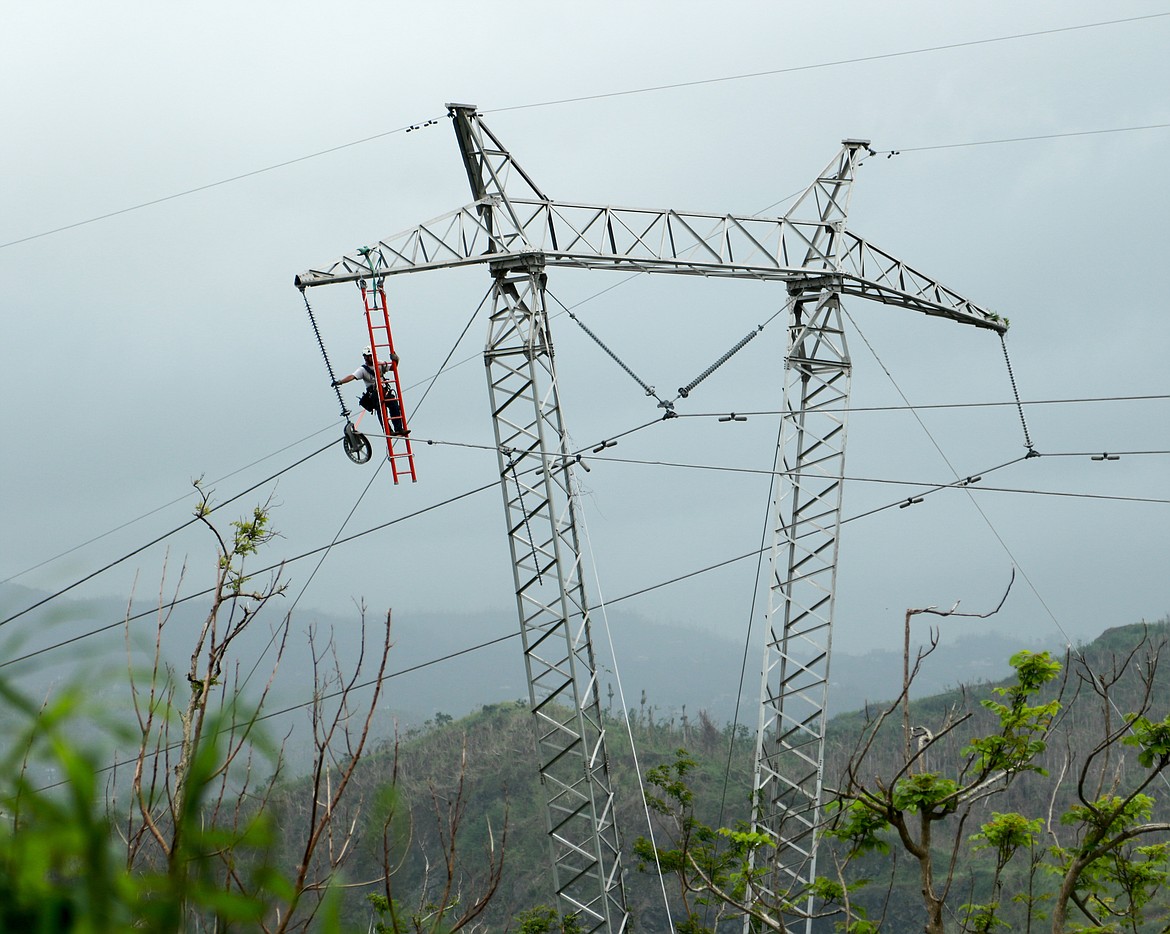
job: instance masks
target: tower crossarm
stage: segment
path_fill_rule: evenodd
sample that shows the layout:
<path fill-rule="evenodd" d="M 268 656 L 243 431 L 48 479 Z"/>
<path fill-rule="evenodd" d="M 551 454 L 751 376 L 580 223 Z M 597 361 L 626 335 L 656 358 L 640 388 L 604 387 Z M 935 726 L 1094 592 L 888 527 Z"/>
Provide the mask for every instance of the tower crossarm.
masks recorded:
<path fill-rule="evenodd" d="M 841 292 L 908 309 L 1003 333 L 1008 329 L 1007 322 L 991 310 L 976 304 L 929 276 L 846 230 L 844 234 L 841 261 Z"/>
<path fill-rule="evenodd" d="M 479 207 L 493 199 L 484 199 L 390 236 L 369 247 L 357 249 L 321 266 L 311 268 L 297 275 L 293 283 L 300 289 L 368 278 L 372 275 L 386 276 L 490 262 L 500 258 L 499 243 Z"/>
<path fill-rule="evenodd" d="M 1001 332 L 1007 327 L 995 314 L 837 224 L 740 215 L 646 209 L 556 202 L 544 199 L 509 199 L 509 212 L 483 211 L 483 206 L 497 206 L 499 195 L 490 196 L 378 242 L 296 276 L 298 288 L 369 278 L 370 274 L 389 275 L 498 261 L 524 255 L 540 255 L 545 265 L 789 282 L 790 289 L 799 290 L 804 282 L 830 276 L 838 281 L 841 292 Z"/>

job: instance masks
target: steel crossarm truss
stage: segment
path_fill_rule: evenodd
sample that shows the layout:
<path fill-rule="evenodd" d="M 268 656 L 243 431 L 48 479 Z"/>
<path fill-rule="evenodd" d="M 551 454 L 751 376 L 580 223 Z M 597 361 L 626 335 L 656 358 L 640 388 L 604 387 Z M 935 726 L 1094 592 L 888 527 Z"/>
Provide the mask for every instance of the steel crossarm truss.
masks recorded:
<path fill-rule="evenodd" d="M 841 292 L 999 331 L 1006 330 L 996 315 L 847 230 L 833 230 L 831 239 L 817 238 L 824 228 L 784 219 L 508 199 L 507 207 L 522 218 L 522 227 L 510 227 L 499 219 L 503 199 L 494 195 L 373 245 L 369 254 L 378 275 L 391 275 L 490 262 L 504 257 L 541 253 L 545 265 L 789 282 L 817 275 L 839 276 Z M 301 273 L 295 281 L 299 288 L 355 280 L 371 274 L 363 253 L 355 251 L 324 266 Z M 803 257 L 815 243 L 819 245 L 808 262 Z"/>
<path fill-rule="evenodd" d="M 576 916 L 582 931 L 624 932 L 628 927 L 619 846 L 587 602 L 582 579 L 571 459 L 562 422 L 544 299 L 544 271 L 536 259 L 494 266 L 493 307 L 485 356 L 498 459 L 541 779 L 547 798 L 547 827 L 551 846 L 558 909 L 562 917 Z"/>
<path fill-rule="evenodd" d="M 472 105 L 448 104 L 475 202 L 298 275 L 298 288 L 359 279 L 370 274 L 391 275 L 495 261 L 504 257 L 542 254 L 544 265 L 792 282 L 818 275 L 838 276 L 839 291 L 1002 332 L 1005 328 L 997 316 L 846 229 L 845 214 L 834 201 L 844 166 L 852 173 L 868 143 L 849 139 L 809 189 L 782 218 L 621 207 L 554 201 L 546 196 L 481 120 Z"/>

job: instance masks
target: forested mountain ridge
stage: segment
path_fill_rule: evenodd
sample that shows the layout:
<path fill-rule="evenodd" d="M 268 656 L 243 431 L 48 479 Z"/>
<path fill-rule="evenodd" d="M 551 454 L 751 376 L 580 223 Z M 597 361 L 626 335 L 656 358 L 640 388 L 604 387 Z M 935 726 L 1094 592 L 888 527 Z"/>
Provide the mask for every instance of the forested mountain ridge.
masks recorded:
<path fill-rule="evenodd" d="M 23 814 L 0 838 L 6 867 L 26 865 L 29 842 L 61 854 L 85 888 L 66 877 L 31 875 L 18 911 L 76 910 L 100 895 L 128 918 L 164 908 L 207 920 L 260 911 L 280 930 L 307 930 L 336 910 L 340 930 L 366 931 L 386 917 L 368 897 L 430 919 L 494 896 L 471 930 L 546 930 L 513 923 L 521 911 L 553 901 L 545 838 L 545 798 L 536 773 L 531 716 L 510 675 L 475 661 L 512 699 L 477 704 L 474 714 L 399 720 L 400 701 L 412 697 L 388 660 L 416 633 L 364 615 L 342 635 L 362 635 L 367 667 L 350 664 L 331 635 L 310 642 L 310 658 L 285 657 L 282 666 L 301 698 L 311 686 L 314 700 L 250 720 L 249 703 L 267 690 L 259 678 L 245 697 L 250 675 L 222 678 L 222 639 L 189 671 L 156 656 L 153 672 L 125 655 L 98 670 L 91 650 L 70 681 L 24 665 L 32 702 L 10 693 L 12 750 L 3 803 Z M 831 719 L 823 773 L 829 816 L 834 802 L 878 802 L 865 833 L 823 838 L 823 865 L 851 858 L 840 880 L 854 884 L 856 872 L 875 881 L 851 892 L 852 905 L 894 932 L 922 928 L 920 855 L 892 831 L 891 820 L 934 809 L 940 832 L 924 853 L 941 858 L 946 908 L 955 917 L 988 906 L 999 885 L 1009 886 L 996 923 L 1016 924 L 1025 910 L 1036 920 L 1053 897 L 1054 877 L 1037 874 L 1041 862 L 1078 860 L 1086 818 L 1099 819 L 1098 801 L 1127 792 L 1170 763 L 1167 670 L 1155 662 L 1170 627 L 1163 623 L 1112 629 L 1059 663 L 1021 651 L 1001 663 L 1015 678 L 994 682 L 984 678 L 941 694 L 930 693 L 921 674 L 942 667 L 945 684 L 964 681 L 940 648 L 922 659 L 904 715 L 897 698 Z M 608 691 L 603 703 L 627 894 L 639 931 L 664 931 L 681 910 L 676 878 L 664 907 L 662 885 L 634 843 L 653 828 L 658 846 L 674 847 L 669 806 L 648 819 L 640 778 L 687 761 L 688 820 L 729 827 L 746 818 L 754 737 L 685 693 L 666 703 L 644 687 L 624 716 Z M 1078 905 L 1101 931 L 1115 914 L 1145 934 L 1136 917 L 1165 914 L 1160 890 L 1170 859 L 1162 782 L 1115 823 L 1122 828 L 1147 820 L 1159 835 L 1123 839 L 1116 865 L 1097 864 Z M 1019 811 L 1027 844 L 1030 861 L 996 862 L 975 837 L 999 809 Z M 674 645 L 689 661 L 650 652 L 643 670 L 686 691 L 698 683 L 678 676 L 689 665 L 706 672 L 712 661 L 696 641 Z M 122 882 L 92 885 L 90 861 L 72 854 L 79 822 L 115 851 L 129 841 L 136 863 L 114 853 L 103 869 Z M 83 809 L 111 761 L 91 739 L 127 736 L 127 713 L 142 726 L 142 743 L 96 793 L 97 811 Z M 191 706 L 214 696 L 205 743 L 186 743 Z M 238 523 L 227 567 L 262 533 L 265 516 Z M 452 697 L 460 681 L 452 669 L 421 665 L 437 697 Z M 91 625 L 110 610 L 103 606 L 87 616 L 57 609 L 55 619 L 75 629 Z M 1140 912 L 1117 913 L 1117 880 L 1141 897 Z M 467 644 L 466 635 L 449 626 L 425 641 L 432 653 L 445 644 Z M 1135 710 L 1160 723 L 1133 722 L 1146 738 L 1140 747 L 1128 745 L 1126 715 Z M 167 612 L 164 623 L 184 638 L 199 634 L 188 615 Z M 307 756 L 288 731 L 294 719 L 312 727 Z M 168 808 L 189 778 L 200 807 Z M 223 576 L 211 611 L 236 599 L 232 576 Z M 180 895 L 171 903 L 133 896 L 162 884 Z M 879 665 L 887 676 L 902 663 L 886 652 Z M 258 662 L 243 641 L 233 644 L 254 668 Z M 54 809 L 62 797 L 81 808 L 74 814 Z M 1027 910 L 1008 898 L 1022 890 L 1031 898 Z M 219 880 L 209 889 L 186 866 Z M 129 670 L 134 704 L 122 704 Z M 246 613 L 225 617 L 225 626 L 253 618 Z M 945 847 L 953 840 L 957 859 L 947 866 Z M 1017 691 L 1026 668 L 1034 683 Z M 867 856 L 851 859 L 863 837 Z M 898 798 L 906 782 L 917 797 Z M 51 761 L 63 771 L 37 771 Z"/>
<path fill-rule="evenodd" d="M 395 840 L 406 842 L 405 822 L 414 856 L 400 866 L 393 885 L 403 899 L 417 897 L 424 856 L 437 866 L 448 808 L 462 790 L 458 852 L 468 892 L 484 886 L 485 849 L 490 839 L 505 850 L 503 881 L 486 917 L 488 930 L 505 930 L 520 910 L 553 901 L 544 837 L 543 792 L 538 783 L 527 704 L 518 702 L 488 705 L 460 720 L 442 716 L 394 744 L 385 744 L 360 765 L 360 783 L 368 796 L 395 774 L 400 814 Z M 611 773 L 624 840 L 627 896 L 640 931 L 668 931 L 660 884 L 654 873 L 639 871 L 628 844 L 648 832 L 638 775 L 673 761 L 678 749 L 685 748 L 696 763 L 687 780 L 696 795 L 694 815 L 705 824 L 730 826 L 746 818 L 754 740 L 746 727 L 719 726 L 702 709 L 688 718 L 654 716 L 644 707 L 632 711 L 629 727 L 616 716 L 607 717 Z M 1022 775 L 982 805 L 982 815 L 1011 810 L 1033 815 L 1058 814 L 1074 801 L 1077 771 L 1086 754 L 1098 745 L 1109 720 L 1137 707 L 1151 694 L 1155 699 L 1150 717 L 1170 714 L 1170 663 L 1150 670 L 1143 655 L 1132 654 L 1143 638 L 1154 644 L 1170 637 L 1170 623 L 1114 627 L 1089 644 L 1078 646 L 1064 677 L 1044 688 L 1041 699 L 1061 698 L 1062 709 L 1045 749 L 1037 757 L 1038 771 Z M 925 765 L 943 771 L 962 760 L 967 742 L 993 726 L 994 715 L 982 705 L 1003 682 L 979 684 L 919 698 L 911 688 L 910 722 L 943 738 L 926 753 Z M 922 929 L 913 866 L 895 854 L 872 857 L 853 868 L 888 880 L 874 892 L 870 915 L 884 915 L 888 930 Z M 828 726 L 825 783 L 830 798 L 850 763 L 857 764 L 859 741 L 885 707 L 833 717 Z M 893 705 L 864 764 L 875 776 L 895 774 L 902 743 L 901 709 Z M 381 876 L 381 834 L 367 824 L 346 878 L 371 880 Z M 957 889 L 969 884 L 975 893 L 992 857 L 967 847 Z M 1137 750 L 1118 745 L 1112 752 L 1111 773 L 1137 772 Z M 1084 678 L 1087 671 L 1111 687 L 1107 704 Z M 1161 819 L 1170 812 L 1170 791 L 1159 796 L 1153 817 Z M 365 909 L 355 902 L 350 908 L 355 924 Z M 948 719 L 969 718 L 947 734 Z M 630 735 L 638 754 L 635 768 L 630 749 Z M 966 836 L 979 830 L 977 822 L 963 829 Z"/>
<path fill-rule="evenodd" d="M 527 695 L 522 656 L 516 638 L 514 608 L 466 614 L 395 610 L 387 705 L 395 720 L 416 727 L 439 712 L 458 716 L 479 709 L 483 704 L 510 701 Z M 679 621 L 656 621 L 612 610 L 609 620 L 629 704 L 681 722 L 684 705 L 693 717 L 700 708 L 720 722 L 733 719 L 736 709 L 750 709 L 759 688 L 756 672 L 738 684 L 745 656 L 757 673 L 762 644 L 759 633 L 714 632 Z M 25 614 L 24 609 L 45 600 L 50 594 L 10 582 L 0 585 L 0 618 L 21 613 L 19 621 L 4 632 L 0 647 L 5 661 L 32 653 L 31 664 L 8 669 L 26 671 L 31 694 L 41 694 L 41 684 L 68 677 L 68 671 L 106 663 L 112 675 L 102 680 L 112 692 L 120 688 L 116 672 L 126 666 L 126 639 L 145 653 L 153 650 L 154 608 L 150 597 L 140 597 L 128 615 L 126 598 L 58 599 Z M 1005 676 L 1008 656 L 1021 647 L 1048 648 L 1019 636 L 973 631 L 939 646 L 917 681 L 921 693 L 934 693 L 963 684 Z M 898 695 L 901 674 L 901 619 L 890 619 L 890 648 L 853 655 L 844 644 L 835 649 L 831 665 L 830 711 L 843 712 Z M 273 697 L 280 706 L 305 701 L 302 688 L 311 667 L 303 638 L 290 638 Z M 343 651 L 357 612 L 297 610 L 291 623 L 298 637 L 311 626 L 340 633 Z M 205 607 L 194 601 L 173 606 L 171 628 L 175 635 L 196 630 Z M 606 660 L 601 688 L 603 705 L 613 714 L 620 706 L 615 663 Z M 241 643 L 243 655 L 259 656 L 271 641 L 266 631 Z M 191 651 L 185 639 L 176 639 L 173 657 L 177 664 Z M 57 643 L 61 647 L 50 655 L 37 654 Z M 679 671 L 695 671 L 695 677 L 677 678 Z"/>

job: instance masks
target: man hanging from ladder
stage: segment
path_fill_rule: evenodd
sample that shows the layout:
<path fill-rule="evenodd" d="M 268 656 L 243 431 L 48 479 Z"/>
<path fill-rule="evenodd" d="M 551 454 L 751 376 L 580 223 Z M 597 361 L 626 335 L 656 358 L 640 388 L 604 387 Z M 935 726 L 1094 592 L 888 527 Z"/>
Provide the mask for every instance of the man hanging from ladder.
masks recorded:
<path fill-rule="evenodd" d="M 382 414 L 379 403 L 372 349 L 368 345 L 363 352 L 363 363 L 358 369 L 334 382 L 333 386 L 339 386 L 358 379 L 363 380 L 366 388 L 359 400 L 359 405 L 368 412 L 375 412 L 382 424 Z M 391 351 L 389 361 L 379 361 L 377 368 L 382 381 L 382 390 L 390 423 L 389 428 L 383 423 L 383 430 L 393 435 L 404 436 L 409 433 L 405 429 L 401 411 L 401 406 L 392 383 L 386 378 L 392 367 L 398 363 L 398 355 Z"/>

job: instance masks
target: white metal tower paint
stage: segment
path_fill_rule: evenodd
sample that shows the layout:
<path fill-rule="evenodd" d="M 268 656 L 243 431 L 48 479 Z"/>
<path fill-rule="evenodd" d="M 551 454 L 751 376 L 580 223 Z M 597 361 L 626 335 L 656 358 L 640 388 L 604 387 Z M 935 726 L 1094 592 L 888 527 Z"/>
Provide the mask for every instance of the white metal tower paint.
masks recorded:
<path fill-rule="evenodd" d="M 546 796 L 546 814 L 558 907 L 562 915 L 576 914 L 582 930 L 624 931 L 628 924 L 600 700 L 577 530 L 575 492 L 561 411 L 544 299 L 545 272 L 538 260 L 524 256 L 493 262 L 492 311 L 485 354 L 499 468 L 541 780 Z"/>
<path fill-rule="evenodd" d="M 788 281 L 791 304 L 781 431 L 776 463 L 779 480 L 772 512 L 773 530 L 767 640 L 764 654 L 753 790 L 753 828 L 771 835 L 778 844 L 761 892 L 750 893 L 752 900 L 773 904 L 813 882 L 816 870 L 816 834 L 820 808 L 828 684 L 851 368 L 840 309 L 839 255 L 856 168 L 869 143 L 847 139 L 839 155 L 785 216 L 820 226 L 804 260 L 806 270 L 823 263 L 823 274 Z"/>
<path fill-rule="evenodd" d="M 547 266 L 562 266 L 775 281 L 786 284 L 790 313 L 781 438 L 776 455 L 777 495 L 773 508 L 772 566 L 756 764 L 754 826 L 777 843 L 760 898 L 789 892 L 814 878 L 815 859 L 849 391 L 850 364 L 841 317 L 841 296 L 857 296 L 1002 333 L 1007 327 L 998 317 L 847 230 L 848 204 L 857 165 L 868 149 L 864 140 L 846 140 L 837 155 L 784 217 L 771 218 L 556 202 L 548 199 L 483 122 L 473 105 L 451 104 L 449 108 L 474 200 L 463 207 L 296 276 L 298 288 L 473 264 L 490 266 L 492 311 L 485 355 L 504 505 L 550 836 L 559 911 L 577 914 L 585 931 L 627 929 L 621 862 L 576 525 L 573 468 L 561 414 L 544 295 Z"/>

